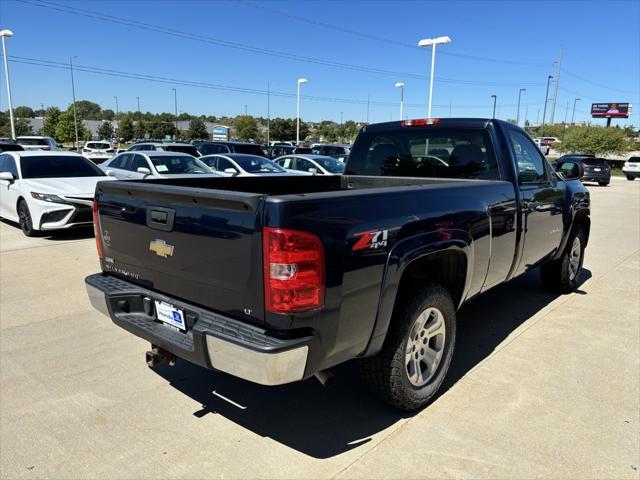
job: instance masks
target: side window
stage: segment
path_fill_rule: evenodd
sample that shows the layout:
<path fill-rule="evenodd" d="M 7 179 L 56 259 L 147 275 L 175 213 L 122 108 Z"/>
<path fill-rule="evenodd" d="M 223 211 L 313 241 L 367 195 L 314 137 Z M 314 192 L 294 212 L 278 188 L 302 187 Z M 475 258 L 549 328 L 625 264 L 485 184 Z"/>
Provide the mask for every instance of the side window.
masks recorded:
<path fill-rule="evenodd" d="M 203 162 L 209 167 L 213 170 L 217 170 L 218 157 L 212 156 L 206 156 L 208 157 L 201 158 L 199 159 Z"/>
<path fill-rule="evenodd" d="M 0 154 L 0 172 L 6 172 L 8 171 L 6 168 L 6 159 L 7 155 L 4 155 Z"/>
<path fill-rule="evenodd" d="M 124 169 L 126 166 L 127 162 L 129 158 L 132 154 L 122 154 L 116 158 L 110 163 L 109 167 L 114 168 L 120 169 Z"/>
<path fill-rule="evenodd" d="M 309 172 L 311 168 L 312 169 L 318 169 L 312 163 L 305 159 L 298 158 L 296 162 L 296 170 L 300 171 Z"/>
<path fill-rule="evenodd" d="M 4 171 L 9 172 L 13 174 L 14 178 L 19 178 L 18 172 L 15 160 L 12 156 L 8 155 L 4 155 L 4 160 L 2 168 L 0 168 L 0 171 Z"/>
<path fill-rule="evenodd" d="M 541 155 L 535 145 L 528 136 L 518 131 L 509 129 L 509 133 L 518 169 L 519 179 L 521 183 L 539 183 L 547 181 L 547 172 L 545 166 L 545 160 Z"/>
<path fill-rule="evenodd" d="M 283 158 L 279 159 L 277 163 L 282 167 L 286 169 L 292 169 L 293 167 L 293 159 L 289 157 L 285 157 L 287 158 Z"/>
<path fill-rule="evenodd" d="M 139 154 L 136 154 L 127 169 L 136 172 L 138 168 L 149 168 L 148 162 L 147 162 L 146 158 Z"/>
<path fill-rule="evenodd" d="M 218 170 L 224 172 L 227 168 L 232 168 L 237 171 L 237 169 L 231 162 L 226 159 L 222 158 L 218 158 Z"/>

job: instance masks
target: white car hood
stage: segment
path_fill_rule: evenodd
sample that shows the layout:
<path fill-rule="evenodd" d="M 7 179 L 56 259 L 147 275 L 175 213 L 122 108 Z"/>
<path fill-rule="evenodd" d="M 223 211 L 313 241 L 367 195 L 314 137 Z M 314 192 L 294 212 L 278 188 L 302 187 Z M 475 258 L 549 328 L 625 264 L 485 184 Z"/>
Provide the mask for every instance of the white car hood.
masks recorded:
<path fill-rule="evenodd" d="M 24 187 L 30 191 L 39 193 L 63 195 L 73 195 L 93 197 L 97 181 L 105 181 L 116 180 L 112 177 L 100 176 L 95 177 L 80 177 L 58 178 L 27 179 L 23 180 Z"/>

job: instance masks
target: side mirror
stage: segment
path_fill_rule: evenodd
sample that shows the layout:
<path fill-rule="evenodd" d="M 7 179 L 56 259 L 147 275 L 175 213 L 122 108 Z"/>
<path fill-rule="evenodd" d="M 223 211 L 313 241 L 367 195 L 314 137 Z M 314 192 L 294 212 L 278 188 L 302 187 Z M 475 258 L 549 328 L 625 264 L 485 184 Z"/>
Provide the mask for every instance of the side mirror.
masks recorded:
<path fill-rule="evenodd" d="M 145 167 L 138 167 L 136 172 L 144 175 L 150 175 L 151 173 L 150 169 Z"/>
<path fill-rule="evenodd" d="M 107 176 L 110 176 L 115 177 L 115 172 L 113 170 L 107 169 L 105 172 Z"/>
<path fill-rule="evenodd" d="M 519 172 L 518 177 L 519 183 L 522 184 L 530 183 L 534 182 L 538 179 L 538 175 L 536 170 L 526 170 Z"/>
<path fill-rule="evenodd" d="M 555 164 L 555 168 L 556 172 L 561 173 L 563 177 L 567 180 L 576 180 L 582 178 L 584 171 L 582 165 L 576 162 L 559 162 Z"/>
<path fill-rule="evenodd" d="M 14 175 L 10 172 L 0 172 L 0 180 L 5 180 L 11 182 L 13 182 L 15 179 Z"/>
<path fill-rule="evenodd" d="M 224 172 L 232 175 L 233 176 L 237 175 L 238 173 L 236 169 L 232 168 L 226 168 L 224 171 Z"/>

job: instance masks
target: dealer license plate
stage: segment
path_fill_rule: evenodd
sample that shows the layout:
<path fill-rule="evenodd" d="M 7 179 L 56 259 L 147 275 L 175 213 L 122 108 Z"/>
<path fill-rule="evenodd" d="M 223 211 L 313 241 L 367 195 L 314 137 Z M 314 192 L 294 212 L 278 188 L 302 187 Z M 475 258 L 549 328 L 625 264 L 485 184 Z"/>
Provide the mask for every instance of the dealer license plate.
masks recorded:
<path fill-rule="evenodd" d="M 598 172 L 602 170 L 599 168 L 594 168 L 593 170 Z"/>
<path fill-rule="evenodd" d="M 183 311 L 166 302 L 155 301 L 156 313 L 158 320 L 159 320 L 166 324 L 177 328 L 183 331 L 186 330 L 184 315 Z"/>

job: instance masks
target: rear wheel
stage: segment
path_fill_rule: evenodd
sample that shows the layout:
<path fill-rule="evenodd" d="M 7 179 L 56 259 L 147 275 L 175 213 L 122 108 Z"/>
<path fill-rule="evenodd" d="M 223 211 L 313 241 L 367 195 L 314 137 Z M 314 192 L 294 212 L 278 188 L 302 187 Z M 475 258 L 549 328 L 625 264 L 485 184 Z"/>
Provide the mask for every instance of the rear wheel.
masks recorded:
<path fill-rule="evenodd" d="M 573 291 L 577 288 L 584 258 L 585 236 L 582 228 L 576 227 L 572 236 L 560 259 L 543 264 L 540 269 L 541 279 L 544 286 L 552 291 L 560 293 L 569 293 Z"/>
<path fill-rule="evenodd" d="M 402 410 L 411 411 L 425 406 L 433 397 L 441 386 L 449 367 L 454 350 L 456 331 L 455 309 L 448 291 L 438 285 L 428 285 L 421 290 L 401 309 L 394 315 L 383 347 L 378 355 L 360 360 L 364 378 L 373 392 L 389 404 Z"/>
<path fill-rule="evenodd" d="M 27 204 L 25 200 L 20 200 L 18 207 L 19 224 L 22 231 L 26 236 L 31 237 L 38 235 L 36 231 L 33 227 L 32 218 Z"/>
<path fill-rule="evenodd" d="M 599 186 L 608 186 L 609 182 L 606 182 L 600 181 L 598 182 Z"/>
<path fill-rule="evenodd" d="M 636 178 L 635 177 L 631 175 L 628 175 L 626 176 L 627 180 L 632 181 Z"/>

